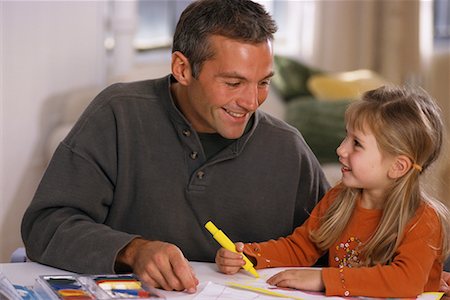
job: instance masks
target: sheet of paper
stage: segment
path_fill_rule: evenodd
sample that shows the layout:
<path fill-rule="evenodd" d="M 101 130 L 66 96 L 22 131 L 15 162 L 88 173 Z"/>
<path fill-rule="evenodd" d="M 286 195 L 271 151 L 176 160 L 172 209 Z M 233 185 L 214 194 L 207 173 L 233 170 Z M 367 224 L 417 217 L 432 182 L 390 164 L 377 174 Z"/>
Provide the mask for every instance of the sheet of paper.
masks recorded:
<path fill-rule="evenodd" d="M 266 283 L 267 279 L 281 270 L 279 269 L 264 269 L 258 271 L 260 278 L 247 277 L 249 279 L 241 279 L 236 282 L 232 281 L 218 284 L 219 283 L 209 282 L 201 292 L 194 298 L 195 300 L 226 299 L 243 299 L 280 300 L 285 299 L 306 300 L 323 299 L 334 300 L 343 299 L 348 300 L 357 298 L 325 297 L 322 293 L 306 292 L 290 289 L 279 288 Z"/>
<path fill-rule="evenodd" d="M 238 284 L 240 287 L 234 287 L 226 285 L 218 284 L 212 282 L 208 282 L 204 289 L 193 299 L 198 300 L 234 299 L 249 300 L 269 300 L 292 299 L 300 300 L 327 299 L 327 300 L 332 299 L 369 299 L 374 300 L 377 298 L 355 298 L 327 297 L 322 294 L 316 293 L 310 293 L 299 291 L 289 291 L 285 290 L 283 291 L 270 289 L 265 292 L 255 291 L 255 286 L 251 285 L 247 286 Z M 442 298 L 442 293 L 425 293 L 416 298 L 419 300 L 438 300 Z M 279 296 L 267 294 L 273 292 L 279 294 Z M 388 298 L 392 300 L 396 298 Z"/>
<path fill-rule="evenodd" d="M 443 293 L 439 292 L 428 292 L 420 295 L 417 299 L 420 300 L 438 300 L 442 298 L 443 297 Z"/>
<path fill-rule="evenodd" d="M 262 278 L 251 278 L 244 280 L 240 280 L 236 282 L 231 281 L 226 283 L 220 283 L 208 282 L 205 287 L 194 299 L 199 300 L 228 299 L 240 299 L 244 300 L 248 299 L 263 300 L 280 300 L 284 299 L 309 300 L 321 299 L 334 300 L 343 299 L 347 300 L 354 299 L 368 299 L 375 300 L 375 298 L 339 297 L 326 297 L 323 293 L 307 292 L 297 290 L 280 288 L 267 284 L 266 281 L 269 277 L 278 272 L 280 270 L 266 269 L 258 271 Z M 442 293 L 425 293 L 416 298 L 419 300 L 438 300 L 442 297 Z"/>

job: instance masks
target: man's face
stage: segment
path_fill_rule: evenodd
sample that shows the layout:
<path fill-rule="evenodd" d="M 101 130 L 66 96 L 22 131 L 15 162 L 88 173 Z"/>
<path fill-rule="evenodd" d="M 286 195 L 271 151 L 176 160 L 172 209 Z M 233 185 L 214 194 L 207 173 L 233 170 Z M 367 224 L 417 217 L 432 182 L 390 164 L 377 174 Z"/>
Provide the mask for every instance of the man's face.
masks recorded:
<path fill-rule="evenodd" d="M 197 79 L 192 78 L 187 87 L 187 103 L 181 104 L 183 112 L 197 132 L 212 133 L 216 132 L 228 139 L 238 139 L 243 133 L 247 123 L 254 112 L 265 100 L 268 95 L 270 80 L 273 75 L 273 58 L 272 45 L 270 41 L 257 44 L 248 44 L 221 36 L 214 35 L 209 38 L 210 44 L 215 54 L 213 58 L 204 62 Z"/>

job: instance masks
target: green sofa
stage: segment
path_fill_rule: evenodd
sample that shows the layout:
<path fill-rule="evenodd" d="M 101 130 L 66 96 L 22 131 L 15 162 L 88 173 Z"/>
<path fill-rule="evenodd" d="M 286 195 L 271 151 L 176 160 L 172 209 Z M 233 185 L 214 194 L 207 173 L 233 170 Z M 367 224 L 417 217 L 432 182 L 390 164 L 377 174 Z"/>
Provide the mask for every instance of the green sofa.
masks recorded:
<path fill-rule="evenodd" d="M 272 81 L 272 86 L 284 101 L 286 105 L 286 113 L 285 120 L 300 131 L 304 137 L 306 141 L 321 163 L 333 163 L 337 162 L 336 149 L 345 136 L 344 113 L 347 106 L 352 100 L 347 99 L 328 101 L 316 99 L 309 90 L 307 86 L 307 82 L 311 75 L 323 73 L 317 69 L 311 68 L 293 59 L 282 56 L 275 56 L 274 63 L 275 75 Z"/>

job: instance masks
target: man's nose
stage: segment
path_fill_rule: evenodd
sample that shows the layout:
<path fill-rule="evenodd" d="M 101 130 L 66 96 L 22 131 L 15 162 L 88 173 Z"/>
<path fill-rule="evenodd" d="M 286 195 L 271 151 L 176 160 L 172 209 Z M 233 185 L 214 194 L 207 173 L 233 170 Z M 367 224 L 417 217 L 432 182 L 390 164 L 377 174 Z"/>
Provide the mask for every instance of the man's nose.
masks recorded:
<path fill-rule="evenodd" d="M 258 102 L 259 97 L 259 93 L 258 86 L 249 85 L 245 90 L 245 91 L 240 102 L 240 105 L 248 111 L 255 111 L 259 106 L 259 100 Z"/>

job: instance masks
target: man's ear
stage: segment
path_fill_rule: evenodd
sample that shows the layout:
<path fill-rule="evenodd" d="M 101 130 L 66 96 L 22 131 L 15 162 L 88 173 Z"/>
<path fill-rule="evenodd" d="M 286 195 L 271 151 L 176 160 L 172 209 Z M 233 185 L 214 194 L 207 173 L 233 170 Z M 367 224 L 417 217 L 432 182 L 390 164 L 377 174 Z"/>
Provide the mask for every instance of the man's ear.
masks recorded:
<path fill-rule="evenodd" d="M 181 52 L 178 51 L 172 52 L 171 67 L 172 74 L 178 82 L 179 83 L 183 85 L 188 85 L 189 83 L 192 79 L 192 72 L 191 67 L 189 61 Z"/>
<path fill-rule="evenodd" d="M 407 173 L 412 167 L 412 163 L 409 157 L 408 157 L 404 155 L 400 155 L 395 158 L 395 159 L 390 169 L 389 168 L 388 176 L 393 179 L 396 179 L 401 177 Z"/>

